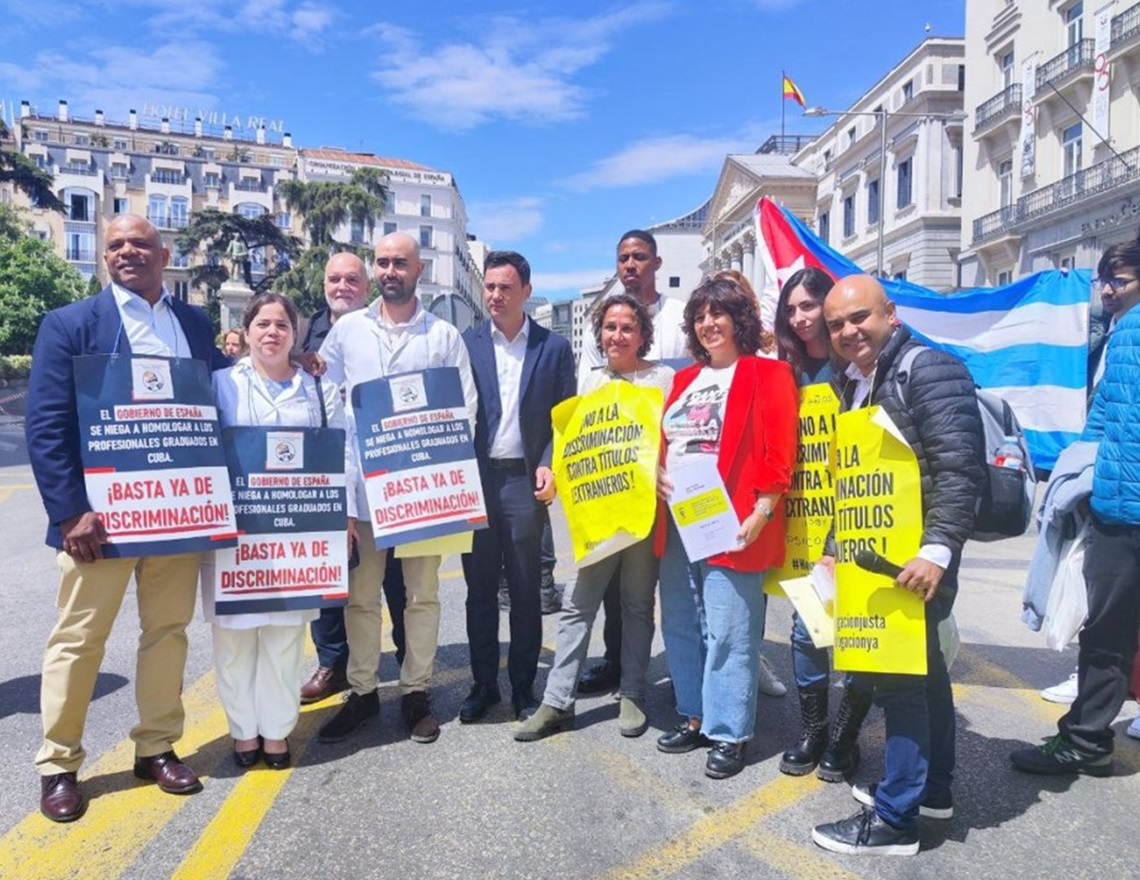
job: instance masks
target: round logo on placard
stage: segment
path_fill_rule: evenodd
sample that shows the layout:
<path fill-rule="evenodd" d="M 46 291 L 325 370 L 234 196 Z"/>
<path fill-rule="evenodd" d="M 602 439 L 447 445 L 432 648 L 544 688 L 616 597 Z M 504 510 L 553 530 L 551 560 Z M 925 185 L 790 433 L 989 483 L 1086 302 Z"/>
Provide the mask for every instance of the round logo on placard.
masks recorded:
<path fill-rule="evenodd" d="M 293 461 L 296 455 L 296 451 L 294 447 L 290 442 L 280 441 L 276 445 L 274 451 L 277 460 L 284 463 L 288 463 Z"/>
<path fill-rule="evenodd" d="M 148 391 L 155 392 L 160 391 L 164 386 L 162 379 L 154 370 L 145 370 L 142 375 L 142 381 L 144 386 Z"/>

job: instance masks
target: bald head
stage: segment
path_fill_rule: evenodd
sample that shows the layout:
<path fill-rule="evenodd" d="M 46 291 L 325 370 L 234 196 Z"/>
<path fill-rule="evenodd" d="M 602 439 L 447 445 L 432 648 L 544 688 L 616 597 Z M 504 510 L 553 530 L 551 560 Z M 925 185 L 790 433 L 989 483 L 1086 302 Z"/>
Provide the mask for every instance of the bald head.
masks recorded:
<path fill-rule="evenodd" d="M 339 317 L 362 308 L 367 304 L 369 288 L 369 280 L 364 262 L 355 254 L 345 252 L 332 255 L 326 263 L 324 275 L 324 291 L 329 311 L 330 320 L 334 323 Z"/>
<path fill-rule="evenodd" d="M 162 275 L 170 256 L 156 227 L 143 217 L 132 214 L 123 214 L 115 217 L 106 227 L 104 245 L 104 261 L 113 282 L 123 288 L 143 297 L 153 304 L 158 301 L 162 290 Z"/>
<path fill-rule="evenodd" d="M 873 371 L 879 355 L 892 335 L 896 324 L 894 304 L 888 298 L 884 289 L 877 279 L 864 273 L 841 278 L 826 296 L 823 311 L 832 344 L 839 355 L 854 364 L 866 377 Z"/>
<path fill-rule="evenodd" d="M 375 278 L 385 305 L 392 307 L 404 306 L 414 308 L 413 300 L 419 278 L 424 268 L 419 256 L 420 250 L 418 242 L 406 233 L 396 232 L 383 236 L 377 244 L 375 252 Z"/>

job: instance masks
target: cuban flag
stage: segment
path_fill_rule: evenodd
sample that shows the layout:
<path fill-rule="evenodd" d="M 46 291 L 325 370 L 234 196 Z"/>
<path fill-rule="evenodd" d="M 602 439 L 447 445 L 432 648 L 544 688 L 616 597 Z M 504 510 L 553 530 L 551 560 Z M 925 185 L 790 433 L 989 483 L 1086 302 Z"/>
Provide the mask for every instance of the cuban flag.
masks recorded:
<path fill-rule="evenodd" d="M 1050 271 L 1030 275 L 1003 287 L 973 289 L 945 295 L 905 281 L 880 279 L 889 297 L 896 305 L 899 318 L 927 344 L 950 352 L 964 362 L 978 385 L 1000 395 L 1012 406 L 1025 433 L 1037 470 L 1052 470 L 1059 453 L 1079 436 L 1085 421 L 1091 271 L 1087 270 Z M 757 204 L 758 248 L 767 279 L 776 279 L 763 289 L 761 306 L 765 317 L 773 315 L 779 287 L 798 269 L 815 265 L 838 279 L 864 270 L 817 238 L 803 222 L 766 197 Z"/>

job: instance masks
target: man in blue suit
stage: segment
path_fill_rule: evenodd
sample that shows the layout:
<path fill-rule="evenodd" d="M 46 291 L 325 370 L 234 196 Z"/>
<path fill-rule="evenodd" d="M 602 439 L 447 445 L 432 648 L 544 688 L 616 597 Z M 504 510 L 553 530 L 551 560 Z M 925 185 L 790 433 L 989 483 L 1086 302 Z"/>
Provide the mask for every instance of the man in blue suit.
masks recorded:
<path fill-rule="evenodd" d="M 185 629 L 194 614 L 200 553 L 138 558 L 103 558 L 101 547 L 107 536 L 99 516 L 92 509 L 85 490 L 73 372 L 73 357 L 93 354 L 154 355 L 201 359 L 212 369 L 224 368 L 230 361 L 216 348 L 211 323 L 203 311 L 173 299 L 161 280 L 170 255 L 154 225 L 139 216 L 118 215 L 106 228 L 104 258 L 112 283 L 96 296 L 47 313 L 37 335 L 28 390 L 26 436 L 31 464 L 49 521 L 46 543 L 57 550 L 61 574 L 58 621 L 48 640 L 43 665 L 41 700 L 44 740 L 35 760 L 41 779 L 41 813 L 55 822 L 79 819 L 87 806 L 75 776 L 85 756 L 81 739 L 106 641 L 132 575 L 136 582 L 141 634 L 137 656 L 136 691 L 140 723 L 131 730 L 136 756 L 133 773 L 172 794 L 190 794 L 202 788 L 197 775 L 179 759 L 171 746 L 182 736 L 184 717 L 181 692 L 187 649 Z"/>
<path fill-rule="evenodd" d="M 533 692 L 542 635 L 540 588 L 540 547 L 545 505 L 554 499 L 554 481 L 549 467 L 552 441 L 551 408 L 576 393 L 572 350 L 567 340 L 535 324 L 525 313 L 524 304 L 531 292 L 529 263 L 519 253 L 495 250 L 486 256 L 484 268 L 484 302 L 491 318 L 464 332 L 479 399 L 474 441 L 487 507 L 489 528 L 474 532 L 472 552 L 463 556 L 463 568 L 468 587 L 466 618 L 474 686 L 459 710 L 461 723 L 477 722 L 501 697 L 497 682 L 499 662 L 499 614 L 497 596 L 500 571 L 505 571 L 510 598 L 508 672 L 512 688 L 512 703 L 516 718 L 537 704 Z"/>

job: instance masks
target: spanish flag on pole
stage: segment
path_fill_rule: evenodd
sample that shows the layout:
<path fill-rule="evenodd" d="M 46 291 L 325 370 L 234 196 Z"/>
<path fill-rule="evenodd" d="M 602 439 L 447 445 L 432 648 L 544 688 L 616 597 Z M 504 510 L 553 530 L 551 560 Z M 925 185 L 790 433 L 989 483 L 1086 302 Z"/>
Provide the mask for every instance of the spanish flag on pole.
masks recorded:
<path fill-rule="evenodd" d="M 802 107 L 806 109 L 806 101 L 803 94 L 793 81 L 786 74 L 782 74 L 782 87 L 784 99 L 791 99 L 797 102 Z"/>

